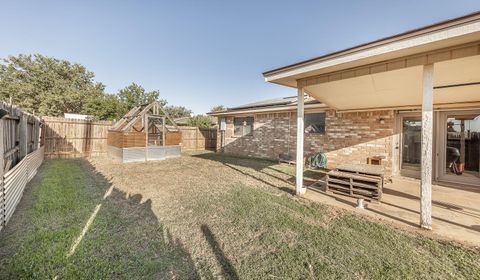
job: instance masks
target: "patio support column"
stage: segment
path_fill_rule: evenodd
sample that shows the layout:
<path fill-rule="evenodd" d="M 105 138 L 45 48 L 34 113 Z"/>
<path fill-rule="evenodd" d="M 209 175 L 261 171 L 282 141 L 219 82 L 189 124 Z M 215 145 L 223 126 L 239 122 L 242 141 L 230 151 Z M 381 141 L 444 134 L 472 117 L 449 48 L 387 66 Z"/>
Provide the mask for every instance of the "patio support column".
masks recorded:
<path fill-rule="evenodd" d="M 433 139 L 433 64 L 424 65 L 423 74 L 423 91 L 422 114 L 422 135 L 421 152 L 422 150 L 421 159 L 421 180 L 420 203 L 420 227 L 426 229 L 432 229 L 432 167 L 433 157 L 432 153 Z"/>
<path fill-rule="evenodd" d="M 296 194 L 301 195 L 305 194 L 306 190 L 303 186 L 303 179 L 304 157 L 304 90 L 303 86 L 298 86 L 297 111 L 297 138 L 296 145 L 297 143 L 296 150 Z"/>

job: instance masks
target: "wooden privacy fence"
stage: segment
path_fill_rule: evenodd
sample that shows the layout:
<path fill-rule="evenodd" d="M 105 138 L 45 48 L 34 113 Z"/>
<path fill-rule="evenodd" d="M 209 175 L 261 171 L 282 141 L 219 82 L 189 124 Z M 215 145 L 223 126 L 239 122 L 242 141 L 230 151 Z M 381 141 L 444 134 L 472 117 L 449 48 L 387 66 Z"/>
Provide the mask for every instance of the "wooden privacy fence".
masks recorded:
<path fill-rule="evenodd" d="M 43 117 L 44 124 L 45 157 L 49 159 L 58 158 L 66 158 L 83 157 L 105 155 L 107 152 L 107 142 L 110 127 L 114 124 L 110 121 L 99 121 L 68 119 L 56 117 Z M 211 150 L 216 148 L 217 134 L 216 128 L 181 127 L 180 125 L 179 129 L 181 133 L 182 151 L 190 151 Z M 173 134 L 167 134 L 166 142 L 168 143 L 177 141 L 178 136 Z M 138 132 L 139 137 L 138 141 L 144 145 L 145 141 L 145 133 Z M 110 137 L 110 142 L 114 138 Z M 118 137 L 116 139 L 120 141 Z"/>
<path fill-rule="evenodd" d="M 1 102 L 0 105 L 0 229 L 2 229 L 9 220 L 22 196 L 25 186 L 33 177 L 36 173 L 43 160 L 44 154 L 44 150 L 40 136 L 43 128 L 42 121 L 38 118 L 30 114 L 26 113 L 11 105 Z"/>
<path fill-rule="evenodd" d="M 190 151 L 211 150 L 216 148 L 217 134 L 217 128 L 203 128 L 179 126 L 178 128 L 179 132 L 167 132 L 165 140 L 167 146 L 172 145 L 177 145 L 180 141 L 182 151 Z M 122 132 L 110 130 L 109 133 L 109 145 L 122 148 L 137 147 L 145 147 L 145 133 L 136 131 Z M 150 137 L 151 142 L 155 135 L 150 133 L 149 139 Z"/>
<path fill-rule="evenodd" d="M 186 127 L 179 127 L 182 134 L 182 151 L 191 151 L 208 150 L 212 150 L 216 149 L 217 137 L 217 128 L 208 128 Z"/>
<path fill-rule="evenodd" d="M 50 159 L 55 158 L 69 158 L 95 156 L 106 154 L 107 150 L 107 145 L 108 129 L 112 126 L 113 122 L 109 121 L 98 121 L 86 120 L 68 119 L 56 117 L 44 117 L 45 127 L 45 157 Z"/>

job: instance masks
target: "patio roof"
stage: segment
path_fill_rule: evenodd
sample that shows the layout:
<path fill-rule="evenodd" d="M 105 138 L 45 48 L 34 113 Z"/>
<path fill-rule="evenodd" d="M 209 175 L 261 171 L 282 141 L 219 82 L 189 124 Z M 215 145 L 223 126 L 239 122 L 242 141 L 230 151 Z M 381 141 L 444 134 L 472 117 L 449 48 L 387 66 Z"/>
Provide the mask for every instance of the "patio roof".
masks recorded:
<path fill-rule="evenodd" d="M 422 103 L 422 73 L 425 65 L 434 65 L 434 105 L 447 105 L 453 103 L 465 103 L 480 102 L 478 91 L 480 87 L 480 12 L 439 23 L 355 47 L 273 70 L 263 73 L 266 81 L 301 89 L 307 94 L 334 109 L 341 110 L 350 110 L 382 108 L 420 107 Z"/>
<path fill-rule="evenodd" d="M 287 86 L 297 87 L 297 80 L 307 77 L 349 69 L 353 69 L 364 65 L 377 63 L 391 60 L 397 58 L 418 54 L 474 42 L 480 40 L 480 11 L 468 15 L 427 26 L 357 46 L 328 54 L 268 71 L 263 73 L 266 81 L 276 83 Z"/>
<path fill-rule="evenodd" d="M 265 81 L 298 88 L 297 110 L 296 173 L 296 194 L 305 195 L 306 189 L 303 184 L 304 146 L 304 95 L 307 94 L 333 109 L 340 111 L 356 111 L 360 110 L 422 108 L 420 210 L 420 227 L 427 229 L 432 229 L 432 203 L 433 123 L 433 109 L 439 106 L 456 106 L 464 108 L 468 106 L 480 106 L 480 12 L 439 23 L 383 39 L 334 53 L 269 71 L 264 73 Z"/>
<path fill-rule="evenodd" d="M 311 96 L 338 110 L 372 109 L 379 108 L 403 108 L 418 107 L 422 106 L 422 94 L 423 86 L 422 81 L 423 65 L 405 68 L 333 81 L 304 86 L 304 90 Z M 480 87 L 480 55 L 439 62 L 433 64 L 434 72 L 434 89 L 433 104 L 438 105 L 446 105 L 454 103 L 471 103 L 480 101 L 479 91 Z"/>

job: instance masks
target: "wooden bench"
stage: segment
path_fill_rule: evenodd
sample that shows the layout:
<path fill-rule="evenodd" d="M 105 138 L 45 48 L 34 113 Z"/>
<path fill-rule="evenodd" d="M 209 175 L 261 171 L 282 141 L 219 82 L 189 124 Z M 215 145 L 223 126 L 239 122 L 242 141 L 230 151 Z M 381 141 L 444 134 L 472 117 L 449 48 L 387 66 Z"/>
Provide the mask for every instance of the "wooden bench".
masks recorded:
<path fill-rule="evenodd" d="M 347 195 L 352 197 L 363 198 L 370 200 L 375 200 L 380 201 L 381 199 L 384 180 L 384 170 L 383 166 L 362 164 L 345 164 L 339 166 L 334 170 L 327 173 L 326 186 L 326 191 L 336 193 Z"/>

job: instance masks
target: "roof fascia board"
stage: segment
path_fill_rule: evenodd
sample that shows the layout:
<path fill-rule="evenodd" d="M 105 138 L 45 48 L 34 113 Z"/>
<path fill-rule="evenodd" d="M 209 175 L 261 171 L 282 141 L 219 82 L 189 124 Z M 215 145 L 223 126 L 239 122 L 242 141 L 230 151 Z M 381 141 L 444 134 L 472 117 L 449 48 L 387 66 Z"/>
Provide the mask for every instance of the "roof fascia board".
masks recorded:
<path fill-rule="evenodd" d="M 350 109 L 336 110 L 325 105 L 326 104 L 321 104 L 324 106 L 309 106 L 305 105 L 305 111 L 312 111 L 316 109 L 320 111 L 333 110 L 338 113 L 366 112 L 378 111 L 393 110 L 397 111 L 416 110 L 421 110 L 421 105 L 411 105 L 403 106 L 383 107 L 367 108 L 357 109 Z M 462 102 L 460 103 L 446 103 L 434 104 L 434 110 L 461 109 L 470 110 L 480 107 L 480 102 Z M 290 106 L 287 108 L 285 108 L 268 111 L 263 110 L 261 111 L 257 110 L 241 111 L 234 111 L 211 114 L 208 115 L 215 116 L 232 116 L 244 114 L 259 113 L 279 112 L 288 111 L 295 111 L 297 106 Z"/>

